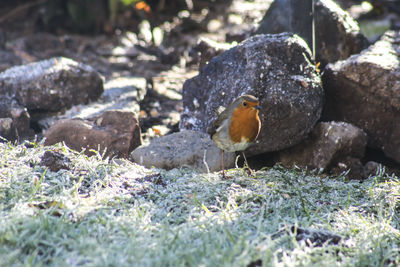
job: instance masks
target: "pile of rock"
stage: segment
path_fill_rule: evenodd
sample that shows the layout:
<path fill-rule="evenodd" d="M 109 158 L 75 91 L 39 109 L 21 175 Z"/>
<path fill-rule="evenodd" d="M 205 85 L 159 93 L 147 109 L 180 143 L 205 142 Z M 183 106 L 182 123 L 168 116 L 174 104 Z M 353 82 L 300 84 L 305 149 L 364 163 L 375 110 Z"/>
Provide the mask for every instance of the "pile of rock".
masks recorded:
<path fill-rule="evenodd" d="M 70 147 L 77 150 L 86 149 L 86 153 L 90 154 L 92 149 L 110 156 L 127 157 L 132 150 L 141 144 L 140 132 L 137 116 L 138 108 L 132 107 L 124 110 L 121 106 L 121 102 L 129 106 L 128 100 L 120 98 L 125 94 L 120 92 L 118 101 L 110 104 L 111 108 L 97 103 L 97 109 L 94 101 L 99 99 L 104 91 L 103 78 L 90 66 L 62 57 L 57 57 L 46 60 L 10 68 L 0 74 L 0 136 L 8 140 L 19 140 L 32 137 L 35 133 L 32 129 L 39 124 L 41 129 L 47 129 L 46 122 L 55 120 L 54 118 L 74 106 L 84 109 L 84 105 L 92 102 L 91 111 L 83 115 L 76 111 L 75 118 L 60 120 L 51 126 L 45 134 L 46 138 L 45 144 L 49 145 L 64 141 Z M 119 106 L 119 110 L 112 110 L 114 106 Z"/>

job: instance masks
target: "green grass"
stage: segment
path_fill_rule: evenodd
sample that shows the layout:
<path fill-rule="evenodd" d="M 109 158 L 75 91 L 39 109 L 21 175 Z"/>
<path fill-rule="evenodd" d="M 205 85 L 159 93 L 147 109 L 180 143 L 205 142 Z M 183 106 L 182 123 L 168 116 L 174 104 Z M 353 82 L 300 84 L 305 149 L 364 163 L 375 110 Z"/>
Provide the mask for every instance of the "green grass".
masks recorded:
<path fill-rule="evenodd" d="M 267 266 L 396 266 L 400 264 L 400 183 L 398 178 L 385 175 L 383 170 L 363 182 L 348 180 L 344 177 L 323 178 L 317 175 L 297 169 L 288 170 L 279 166 L 256 172 L 255 177 L 249 177 L 242 169 L 232 169 L 227 172 L 233 179 L 223 181 L 217 173 L 200 174 L 187 169 L 177 169 L 166 171 L 157 169 L 149 170 L 128 161 L 103 159 L 100 155 L 90 157 L 72 151 L 62 145 L 47 147 L 35 143 L 31 149 L 21 145 L 0 143 L 0 266 L 112 266 L 246 266 L 252 263 Z M 319 247 L 305 240 L 296 240 L 296 234 L 291 231 L 292 225 L 304 229 L 328 231 L 342 237 L 339 244 L 331 244 L 327 241 Z M 57 150 L 71 159 L 71 169 L 53 172 L 40 164 L 40 159 L 46 150 Z"/>

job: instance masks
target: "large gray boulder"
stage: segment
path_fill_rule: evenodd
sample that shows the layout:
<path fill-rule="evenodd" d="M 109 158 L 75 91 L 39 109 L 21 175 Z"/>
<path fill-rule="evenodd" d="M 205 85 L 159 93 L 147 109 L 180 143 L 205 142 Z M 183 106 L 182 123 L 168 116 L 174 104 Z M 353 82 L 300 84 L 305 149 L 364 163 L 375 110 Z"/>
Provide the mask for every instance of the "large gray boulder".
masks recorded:
<path fill-rule="evenodd" d="M 184 111 L 181 117 L 180 128 L 207 132 L 213 122 L 218 117 L 216 112 L 221 105 L 225 107 L 241 94 L 252 94 L 259 98 L 262 108 L 260 115 L 262 125 L 257 145 L 250 147 L 247 153 L 251 155 L 284 149 L 298 143 L 306 137 L 320 117 L 324 95 L 319 74 L 315 69 L 314 65 L 310 63 L 311 53 L 305 42 L 297 36 L 289 33 L 274 35 L 260 35 L 254 36 L 214 58 L 200 71 L 199 75 L 185 82 L 183 88 L 183 97 Z"/>
<path fill-rule="evenodd" d="M 359 127 L 365 131 L 369 138 L 368 146 L 381 149 L 389 157 L 400 163 L 400 100 L 399 96 L 400 88 L 400 32 L 389 31 L 380 40 L 360 54 L 352 56 L 346 60 L 327 65 L 323 77 L 323 81 L 326 92 L 326 104 L 324 108 L 324 120 L 338 120 L 351 123 Z"/>

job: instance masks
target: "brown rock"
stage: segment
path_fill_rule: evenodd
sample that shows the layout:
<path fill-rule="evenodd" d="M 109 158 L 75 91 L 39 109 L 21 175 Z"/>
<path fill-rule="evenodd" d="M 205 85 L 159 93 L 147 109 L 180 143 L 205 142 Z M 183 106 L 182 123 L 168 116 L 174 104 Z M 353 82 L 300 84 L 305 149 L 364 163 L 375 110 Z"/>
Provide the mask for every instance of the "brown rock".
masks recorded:
<path fill-rule="evenodd" d="M 215 57 L 200 71 L 199 75 L 185 82 L 183 88 L 183 97 L 184 111 L 181 117 L 180 128 L 206 132 L 216 118 L 220 106 L 226 107 L 235 98 L 246 93 L 254 95 L 259 98 L 262 109 L 260 113 L 262 125 L 257 145 L 250 147 L 247 152 L 250 155 L 279 150 L 292 146 L 302 141 L 313 128 L 321 113 L 324 94 L 320 82 L 320 76 L 308 59 L 312 56 L 304 41 L 296 35 L 286 33 L 277 35 L 258 35 L 251 38 Z"/>
<path fill-rule="evenodd" d="M 323 76 L 324 89 L 326 90 L 326 103 L 323 114 L 324 120 L 339 120 L 349 122 L 363 129 L 368 135 L 368 145 L 374 148 L 382 149 L 386 155 L 400 163 L 400 100 L 399 96 L 400 88 L 400 32 L 389 31 L 379 41 L 365 50 L 360 54 L 352 56 L 345 61 L 341 61 L 328 65 Z"/>
<path fill-rule="evenodd" d="M 315 128 L 307 139 L 301 143 L 295 146 L 280 152 L 279 155 L 280 160 L 284 166 L 290 167 L 294 165 L 325 171 L 336 165 L 339 162 L 350 157 L 359 159 L 364 156 L 365 149 L 367 142 L 367 136 L 362 130 L 350 124 L 342 122 L 323 122 L 317 124 Z"/>
<path fill-rule="evenodd" d="M 119 111 L 105 111 L 102 115 L 89 119 L 91 120 L 73 119 L 60 120 L 50 127 L 45 133 L 46 138 L 45 145 L 51 145 L 63 141 L 69 147 L 78 151 L 85 149 L 85 154 L 93 154 L 88 150 L 99 150 L 102 154 L 106 149 L 106 156 L 114 156 L 127 158 L 132 150 L 141 144 L 140 129 L 135 113 Z"/>

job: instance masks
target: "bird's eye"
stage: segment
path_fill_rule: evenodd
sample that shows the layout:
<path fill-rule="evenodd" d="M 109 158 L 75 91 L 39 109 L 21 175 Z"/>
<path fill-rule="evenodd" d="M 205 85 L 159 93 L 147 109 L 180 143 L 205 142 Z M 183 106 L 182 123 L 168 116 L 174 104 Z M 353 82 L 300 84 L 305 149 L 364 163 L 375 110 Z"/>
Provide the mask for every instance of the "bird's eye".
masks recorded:
<path fill-rule="evenodd" d="M 244 102 L 242 103 L 244 107 L 247 107 L 247 102 Z"/>

